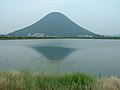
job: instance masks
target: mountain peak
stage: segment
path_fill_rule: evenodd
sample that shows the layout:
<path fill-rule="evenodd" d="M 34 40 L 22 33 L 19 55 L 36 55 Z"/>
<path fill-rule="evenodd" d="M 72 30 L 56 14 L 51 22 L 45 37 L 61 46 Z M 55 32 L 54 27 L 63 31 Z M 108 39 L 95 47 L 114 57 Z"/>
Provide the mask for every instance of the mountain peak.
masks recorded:
<path fill-rule="evenodd" d="M 65 15 L 60 12 L 52 12 L 47 15 Z"/>
<path fill-rule="evenodd" d="M 59 12 L 52 12 L 50 13 L 43 18 L 37 22 L 33 24 L 32 25 L 22 29 L 16 31 L 9 34 L 9 35 L 13 36 L 11 35 L 22 36 L 36 36 L 34 35 L 41 36 L 65 36 L 72 37 L 72 36 L 74 37 L 86 35 L 84 36 L 94 36 L 98 34 L 96 34 L 91 32 L 83 28 L 72 21 L 66 16 L 63 14 Z"/>
<path fill-rule="evenodd" d="M 48 14 L 45 16 L 47 18 L 48 17 L 54 20 L 55 18 L 59 18 L 57 19 L 62 18 L 66 18 L 68 17 L 63 14 L 59 12 L 52 12 Z"/>

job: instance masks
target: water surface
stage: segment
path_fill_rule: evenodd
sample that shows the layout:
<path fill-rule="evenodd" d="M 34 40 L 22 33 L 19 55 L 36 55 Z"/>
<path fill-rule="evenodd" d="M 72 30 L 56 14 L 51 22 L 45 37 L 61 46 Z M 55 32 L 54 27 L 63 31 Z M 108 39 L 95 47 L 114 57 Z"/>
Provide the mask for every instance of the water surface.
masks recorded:
<path fill-rule="evenodd" d="M 27 69 L 32 72 L 60 73 L 69 72 L 76 72 L 78 71 L 92 74 L 93 75 L 99 75 L 97 74 L 106 75 L 120 75 L 119 68 L 120 70 L 120 41 L 118 40 L 105 40 L 87 39 L 42 39 L 38 40 L 0 40 L 0 71 L 17 70 Z"/>

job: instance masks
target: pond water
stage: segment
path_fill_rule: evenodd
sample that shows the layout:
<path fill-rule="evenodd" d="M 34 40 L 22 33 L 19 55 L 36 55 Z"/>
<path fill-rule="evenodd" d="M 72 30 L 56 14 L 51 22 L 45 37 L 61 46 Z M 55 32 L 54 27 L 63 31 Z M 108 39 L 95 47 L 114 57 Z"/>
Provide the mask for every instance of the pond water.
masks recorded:
<path fill-rule="evenodd" d="M 30 71 L 30 72 L 51 73 L 55 73 L 74 72 L 81 72 L 88 73 L 94 75 L 98 75 L 100 74 L 106 76 L 111 75 L 115 75 L 120 76 L 120 41 L 118 40 L 105 40 L 99 39 L 101 40 L 95 39 L 35 39 L 31 40 L 0 40 L 0 71 L 17 70 L 22 70 L 26 69 Z"/>

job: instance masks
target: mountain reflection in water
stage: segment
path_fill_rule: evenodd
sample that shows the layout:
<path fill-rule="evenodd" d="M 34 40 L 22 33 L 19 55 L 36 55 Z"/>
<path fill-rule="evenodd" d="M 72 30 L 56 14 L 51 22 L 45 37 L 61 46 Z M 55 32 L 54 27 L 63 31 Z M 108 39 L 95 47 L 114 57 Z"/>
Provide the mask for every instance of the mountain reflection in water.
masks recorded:
<path fill-rule="evenodd" d="M 62 60 L 68 56 L 68 55 L 74 51 L 74 49 L 70 48 L 63 47 L 53 46 L 32 46 L 32 49 L 36 50 L 38 52 L 48 59 L 49 60 Z"/>

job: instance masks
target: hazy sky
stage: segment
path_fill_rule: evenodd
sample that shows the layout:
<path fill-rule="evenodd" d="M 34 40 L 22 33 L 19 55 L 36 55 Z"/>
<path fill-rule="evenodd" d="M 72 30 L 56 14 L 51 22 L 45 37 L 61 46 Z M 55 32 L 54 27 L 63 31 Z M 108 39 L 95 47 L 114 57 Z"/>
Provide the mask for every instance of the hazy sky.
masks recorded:
<path fill-rule="evenodd" d="M 46 15 L 51 12 L 60 12 L 64 14 L 79 25 L 93 32 L 100 34 L 120 34 L 120 0 L 0 0 L 0 34 L 6 34 L 10 32 L 23 28 L 32 24 L 39 20 Z"/>

